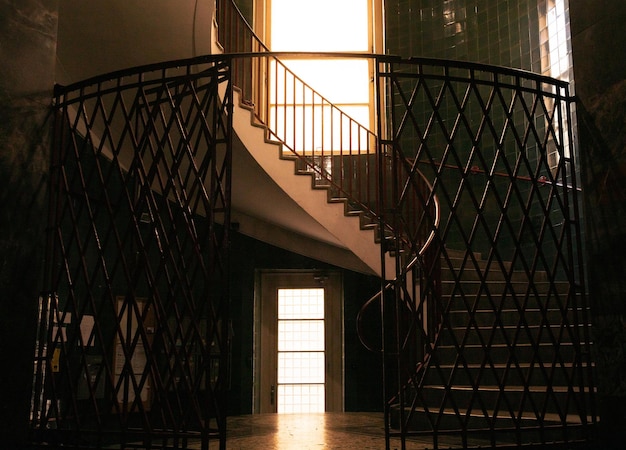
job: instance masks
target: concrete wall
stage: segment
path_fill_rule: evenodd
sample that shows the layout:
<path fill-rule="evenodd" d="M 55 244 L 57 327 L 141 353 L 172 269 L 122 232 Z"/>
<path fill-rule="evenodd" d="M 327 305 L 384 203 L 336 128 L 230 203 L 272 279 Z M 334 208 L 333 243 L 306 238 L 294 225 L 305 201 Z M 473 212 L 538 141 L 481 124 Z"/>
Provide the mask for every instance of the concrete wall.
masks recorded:
<path fill-rule="evenodd" d="M 51 122 L 49 114 L 52 95 L 57 28 L 57 0 L 0 0 L 0 58 L 3 62 L 0 78 L 0 353 L 2 357 L 0 375 L 0 448 L 15 448 L 25 437 L 27 431 L 34 348 L 35 314 L 41 279 L 47 205 L 46 190 L 48 159 L 48 142 Z"/>
<path fill-rule="evenodd" d="M 132 0 L 59 0 L 59 17 L 56 83 L 67 84 L 113 71 L 148 64 L 209 54 L 211 47 L 211 27 L 215 4 L 214 0 Z"/>
<path fill-rule="evenodd" d="M 575 84 L 578 101 L 579 136 L 586 221 L 587 264 L 589 276 L 588 288 L 593 311 L 594 339 L 594 356 L 597 366 L 598 403 L 601 416 L 601 430 L 604 441 L 603 448 L 622 448 L 626 439 L 626 45 L 626 4 L 621 0 L 579 0 L 570 2 L 570 10 Z"/>

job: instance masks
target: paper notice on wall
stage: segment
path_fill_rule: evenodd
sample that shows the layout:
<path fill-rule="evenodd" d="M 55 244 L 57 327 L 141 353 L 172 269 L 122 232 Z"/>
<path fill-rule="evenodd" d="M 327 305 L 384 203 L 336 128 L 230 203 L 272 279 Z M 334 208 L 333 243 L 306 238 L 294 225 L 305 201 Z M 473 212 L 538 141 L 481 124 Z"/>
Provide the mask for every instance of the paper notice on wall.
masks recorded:
<path fill-rule="evenodd" d="M 83 346 L 95 346 L 95 336 L 92 336 L 93 331 L 94 327 L 94 316 L 85 315 L 81 318 L 80 327 L 82 342 Z"/>

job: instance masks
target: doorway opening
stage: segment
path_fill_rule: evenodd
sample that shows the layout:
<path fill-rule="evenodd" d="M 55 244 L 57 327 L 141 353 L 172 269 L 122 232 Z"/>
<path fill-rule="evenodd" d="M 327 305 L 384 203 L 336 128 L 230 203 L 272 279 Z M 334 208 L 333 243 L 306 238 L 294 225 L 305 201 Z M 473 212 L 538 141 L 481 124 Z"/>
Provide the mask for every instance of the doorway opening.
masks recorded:
<path fill-rule="evenodd" d="M 316 413 L 330 411 L 343 411 L 343 342 L 341 276 L 336 273 L 304 272 L 263 272 L 258 273 L 255 312 L 255 382 L 254 398 L 255 412 L 266 413 Z"/>

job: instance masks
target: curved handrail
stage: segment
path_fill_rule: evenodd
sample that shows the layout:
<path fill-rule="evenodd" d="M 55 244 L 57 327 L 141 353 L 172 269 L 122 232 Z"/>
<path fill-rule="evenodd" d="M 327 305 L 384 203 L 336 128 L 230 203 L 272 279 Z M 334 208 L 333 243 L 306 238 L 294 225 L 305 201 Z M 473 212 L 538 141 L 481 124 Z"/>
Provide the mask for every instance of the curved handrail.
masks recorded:
<path fill-rule="evenodd" d="M 186 78 L 202 77 L 204 66 L 218 67 L 223 64 L 248 64 L 251 73 L 255 63 L 269 57 L 282 67 L 300 86 L 315 95 L 318 103 L 338 111 L 336 106 L 314 90 L 279 61 L 278 57 L 304 57 L 321 56 L 333 58 L 373 58 L 377 63 L 408 63 L 419 67 L 419 73 L 427 74 L 429 78 L 467 81 L 451 72 L 452 68 L 467 70 L 474 84 L 490 84 L 493 80 L 479 76 L 477 71 L 487 71 L 490 77 L 497 78 L 500 87 L 515 88 L 524 91 L 539 91 L 542 83 L 559 88 L 554 92 L 540 90 L 543 96 L 563 97 L 558 89 L 568 87 L 567 82 L 521 70 L 461 61 L 453 61 L 429 58 L 411 58 L 407 60 L 395 56 L 348 53 L 319 53 L 271 52 L 254 33 L 231 0 L 218 1 L 224 12 L 224 5 L 232 6 L 237 15 L 246 25 L 244 45 L 233 50 L 225 46 L 229 53 L 222 55 L 209 55 L 141 66 L 98 76 L 66 86 L 55 85 L 55 93 L 63 96 L 63 102 L 68 103 L 93 95 L 100 95 L 107 90 L 113 90 L 152 83 L 161 84 Z M 352 202 L 369 211 L 374 217 L 378 217 L 372 206 L 378 202 L 378 198 L 369 198 L 364 201 L 350 190 L 351 186 L 343 185 L 341 179 L 333 178 L 314 158 L 333 157 L 333 153 L 315 152 L 308 154 L 299 153 L 295 145 L 283 142 L 293 153 L 303 161 L 309 170 L 327 181 L 342 195 Z M 405 275 L 415 266 L 435 237 L 432 230 L 419 249 L 403 268 L 398 277 Z M 255 92 L 258 96 L 245 97 L 255 108 L 256 117 L 266 123 L 268 115 L 267 109 L 259 109 L 262 103 L 253 100 L 263 98 L 263 90 L 259 89 Z M 337 113 L 366 134 L 368 144 L 370 138 L 377 139 L 374 134 L 341 112 Z M 436 204 L 436 226 L 441 218 L 437 197 L 432 197 Z M 364 190 L 367 195 L 378 195 L 378 190 L 370 186 Z M 244 71 L 237 71 L 240 84 L 245 87 Z M 368 158 L 373 147 L 367 147 L 365 152 L 357 154 Z M 434 187 L 416 170 L 431 192 Z M 287 141 L 279 133 L 273 132 L 274 137 L 282 141 Z M 371 298 L 361 308 L 369 307 L 376 298 Z M 352 159 L 355 155 L 350 148 L 346 156 Z M 521 80 L 531 81 L 532 85 L 523 85 Z M 374 173 L 383 168 L 375 166 Z M 512 80 L 502 80 L 507 75 Z M 406 160 L 407 165 L 411 165 L 412 161 Z M 382 292 L 374 297 L 379 298 Z"/>
<path fill-rule="evenodd" d="M 275 79 L 282 78 L 286 84 L 289 77 L 293 82 L 293 87 L 282 94 L 285 99 L 291 94 L 295 100 L 297 96 L 305 103 L 310 94 L 313 102 L 301 108 L 311 107 L 310 120 L 314 120 L 316 106 L 322 105 L 322 120 L 330 116 L 322 126 L 330 124 L 330 134 L 333 134 L 333 113 L 339 114 L 340 121 L 347 117 L 349 132 L 356 126 L 357 148 L 353 148 L 352 135 L 349 139 L 348 154 L 351 172 L 355 169 L 352 160 L 356 153 L 361 160 L 379 150 L 369 143 L 378 139 L 373 133 L 349 117 L 300 78 L 278 59 L 255 33 L 233 0 L 218 1 L 218 22 L 220 42 L 225 52 L 241 56 L 242 62 L 259 57 L 246 52 L 255 51 L 268 55 L 270 62 L 261 59 L 234 73 L 235 84 L 241 87 L 244 100 L 253 108 L 256 119 L 265 125 L 271 137 L 278 140 L 303 162 L 307 168 L 328 183 L 350 202 L 358 204 L 361 211 L 371 215 L 370 219 L 379 222 L 380 214 L 373 207 L 379 205 L 378 173 L 385 168 L 378 167 L 378 158 L 373 158 L 371 163 L 375 164 L 371 179 L 366 182 L 365 199 L 362 192 L 353 192 L 351 185 L 345 187 L 343 174 L 336 180 L 331 167 L 329 174 L 323 164 L 318 164 L 315 158 L 324 158 L 324 137 L 320 138 L 321 151 L 314 152 L 314 144 L 308 156 L 305 148 L 297 148 L 294 131 L 292 140 L 288 143 L 286 125 L 280 129 L 276 107 L 273 118 L 270 109 L 272 90 L 278 95 L 279 87 L 267 84 L 267 73 L 272 71 Z M 415 252 L 413 259 L 403 267 L 404 274 L 396 274 L 396 278 L 405 276 L 423 257 L 426 249 L 433 240 L 440 220 L 440 207 L 435 197 L 434 205 L 429 217 L 433 223 L 427 224 L 426 237 L 411 252 Z M 362 322 L 363 312 L 394 285 L 392 281 L 375 296 L 363 305 L 357 316 L 357 334 L 365 347 L 372 350 L 363 337 Z M 426 207 L 424 201 L 417 201 L 417 194 L 411 193 L 409 200 L 411 212 L 417 217 L 413 227 L 423 227 L 418 211 Z M 410 177 L 417 176 L 420 181 L 412 189 L 424 188 L 428 192 L 432 192 L 432 186 L 418 169 Z M 294 58 L 312 58 L 320 54 L 311 52 L 306 53 L 283 52 L 279 56 Z M 374 57 L 370 55 L 338 53 L 324 53 L 323 57 L 355 58 Z M 399 61 L 398 57 L 378 56 L 375 63 Z M 343 136 L 339 141 L 339 154 L 345 159 Z M 365 173 L 358 172 L 357 183 L 368 174 L 367 168 Z M 295 112 L 298 107 L 295 103 L 288 107 L 294 111 L 294 126 L 296 121 Z M 329 158 L 336 158 L 337 149 L 332 147 Z M 365 136 L 365 153 L 362 148 L 361 134 Z M 331 108 L 330 114 L 324 111 L 325 107 Z M 393 232 L 389 223 L 383 225 Z M 340 134 L 346 125 L 340 124 Z M 347 179 L 351 183 L 353 177 L 351 173 Z M 249 79 L 246 74 L 256 71 Z M 400 240 L 407 240 L 405 236 L 400 236 Z M 244 92 L 247 86 L 250 92 Z"/>
<path fill-rule="evenodd" d="M 384 168 L 378 166 L 378 157 L 367 162 L 374 164 L 374 169 L 369 175 L 367 169 L 356 177 L 359 188 L 363 177 L 370 175 L 371 181 L 367 179 L 364 200 L 362 191 L 354 193 L 351 185 L 345 186 L 343 173 L 338 179 L 333 176 L 334 168 L 327 169 L 324 165 L 324 144 L 327 140 L 323 135 L 319 141 L 321 152 L 316 144 L 311 145 L 309 156 L 304 146 L 297 148 L 296 131 L 292 133 L 293 140 L 288 139 L 287 121 L 279 125 L 279 107 L 271 107 L 273 94 L 278 105 L 280 86 L 268 84 L 269 73 L 277 81 L 280 77 L 284 82 L 283 100 L 287 104 L 287 97 L 292 96 L 295 101 L 281 112 L 286 119 L 289 109 L 293 110 L 293 126 L 297 123 L 296 112 L 300 107 L 304 116 L 305 108 L 311 108 L 308 120 L 315 120 L 317 110 L 321 110 L 322 125 L 330 128 L 330 158 L 335 160 L 338 149 L 342 160 L 350 161 L 350 172 L 360 163 L 353 164 L 356 149 L 357 159 L 368 159 L 372 153 L 377 153 L 376 135 L 349 117 L 295 74 L 275 56 L 256 34 L 233 0 L 218 1 L 218 34 L 222 48 L 227 53 L 241 55 L 241 65 L 253 58 L 258 58 L 242 70 L 234 70 L 235 84 L 241 88 L 243 98 L 253 110 L 257 120 L 265 125 L 270 137 L 278 140 L 303 162 L 309 171 L 322 178 L 338 191 L 335 195 L 346 197 L 348 201 L 358 205 L 361 211 L 371 215 L 370 219 L 380 223 L 380 213 L 373 208 L 380 204 L 379 187 L 375 184 L 378 180 L 378 175 Z M 423 258 L 425 250 L 434 239 L 434 231 L 440 223 L 440 208 L 435 197 L 434 211 L 430 214 L 434 217 L 433 226 L 429 226 L 423 243 L 419 243 L 412 260 L 403 267 L 404 274 L 395 277 L 404 276 Z M 363 312 L 393 286 L 392 281 L 375 296 L 363 305 L 357 316 L 357 333 L 361 342 L 367 349 L 374 350 L 365 341 L 362 328 Z M 346 119 L 349 134 L 356 127 L 357 140 L 355 149 L 352 134 L 348 140 L 348 155 L 344 154 L 344 139 L 342 135 L 338 142 L 333 138 L 334 113 L 340 116 L 339 134 L 343 132 L 346 125 L 342 122 Z M 424 208 L 425 201 L 418 202 L 415 194 L 409 199 L 411 211 L 418 217 L 412 226 L 422 227 L 418 211 Z M 420 181 L 414 189 L 425 187 L 427 192 L 432 192 L 432 186 L 420 171 L 416 170 L 410 177 L 416 175 Z M 334 57 L 371 58 L 371 55 L 336 53 L 323 53 L 324 58 Z M 315 53 L 293 53 L 285 52 L 280 57 L 311 58 L 320 55 Z M 250 50 L 267 54 L 270 60 L 261 59 L 256 55 L 250 55 Z M 387 62 L 400 60 L 394 57 L 380 57 Z M 354 177 L 351 173 L 346 177 L 351 184 Z M 361 136 L 365 137 L 365 149 L 362 148 Z M 287 79 L 294 84 L 287 88 Z M 394 232 L 386 222 L 383 226 Z M 303 105 L 296 105 L 296 97 Z M 314 136 L 316 130 L 310 130 Z M 312 102 L 307 103 L 308 96 Z"/>
<path fill-rule="evenodd" d="M 423 259 L 427 250 L 435 239 L 435 231 L 439 225 L 441 220 L 441 206 L 438 199 L 435 195 L 433 199 L 432 224 L 432 228 L 421 248 L 403 267 L 400 275 L 397 275 L 395 279 L 389 282 L 379 291 L 375 294 L 362 305 L 357 314 L 356 321 L 356 329 L 359 340 L 364 347 L 368 350 L 375 353 L 382 352 L 382 348 L 377 349 L 368 343 L 364 335 L 363 324 L 363 315 L 368 308 L 377 301 L 382 300 L 384 293 L 392 290 L 399 278 L 403 278 L 413 270 L 417 266 L 424 265 Z M 425 183 L 429 192 L 432 192 L 433 188 L 432 184 L 418 171 L 421 181 Z"/>
<path fill-rule="evenodd" d="M 283 63 L 280 59 L 315 58 L 373 59 L 376 63 L 398 61 L 398 57 L 357 53 L 336 52 L 332 53 L 306 52 L 272 52 L 254 32 L 233 0 L 218 1 L 218 33 L 223 50 L 238 60 L 234 65 L 234 83 L 240 89 L 244 103 L 253 110 L 255 119 L 266 127 L 270 139 L 280 142 L 287 151 L 300 162 L 299 170 L 315 175 L 316 184 L 329 187 L 331 196 L 345 200 L 349 208 L 364 215 L 372 223 L 379 224 L 382 214 L 378 209 L 381 201 L 378 174 L 384 169 L 376 155 L 379 143 L 376 134 L 349 116 L 333 103 L 316 91 Z M 420 208 L 414 193 L 410 200 L 414 207 Z M 389 234 L 394 232 L 386 222 L 383 226 Z M 296 130 L 296 124 L 306 128 Z M 432 236 L 427 239 L 426 245 L 432 240 Z"/>

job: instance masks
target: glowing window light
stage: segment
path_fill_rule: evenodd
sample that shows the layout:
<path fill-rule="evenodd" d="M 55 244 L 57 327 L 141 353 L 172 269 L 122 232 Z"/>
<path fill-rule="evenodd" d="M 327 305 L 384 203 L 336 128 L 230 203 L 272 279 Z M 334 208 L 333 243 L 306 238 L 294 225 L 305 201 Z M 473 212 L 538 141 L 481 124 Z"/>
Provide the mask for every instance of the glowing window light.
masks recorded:
<path fill-rule="evenodd" d="M 324 288 L 315 288 L 311 289 L 278 289 L 278 366 L 277 413 L 304 413 L 325 412 L 325 341 L 324 318 Z"/>

